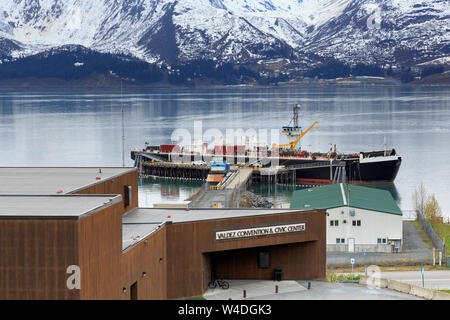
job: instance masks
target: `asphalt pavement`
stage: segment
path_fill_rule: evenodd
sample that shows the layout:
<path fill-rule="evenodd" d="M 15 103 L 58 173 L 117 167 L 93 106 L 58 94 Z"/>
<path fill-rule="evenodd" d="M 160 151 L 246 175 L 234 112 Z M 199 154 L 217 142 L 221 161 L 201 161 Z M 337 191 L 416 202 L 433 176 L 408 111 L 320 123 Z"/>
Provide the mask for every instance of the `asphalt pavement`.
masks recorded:
<path fill-rule="evenodd" d="M 230 284 L 230 288 L 225 290 L 220 288 L 210 289 L 203 296 L 208 300 L 310 300 L 421 300 L 420 298 L 410 295 L 387 289 L 371 289 L 366 286 L 352 283 L 337 283 L 318 281 L 311 281 L 311 288 L 307 290 L 307 283 L 302 281 L 281 281 L 281 282 L 262 280 L 227 280 Z M 275 286 L 278 286 L 278 293 L 275 293 Z M 244 289 L 246 292 L 246 299 L 243 295 Z"/>

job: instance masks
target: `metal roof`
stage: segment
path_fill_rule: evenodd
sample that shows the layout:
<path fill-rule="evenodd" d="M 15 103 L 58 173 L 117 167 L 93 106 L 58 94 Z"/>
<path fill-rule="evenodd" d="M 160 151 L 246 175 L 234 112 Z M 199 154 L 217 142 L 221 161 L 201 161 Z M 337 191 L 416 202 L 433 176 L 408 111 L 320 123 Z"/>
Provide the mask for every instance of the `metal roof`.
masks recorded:
<path fill-rule="evenodd" d="M 326 186 L 305 189 L 295 191 L 291 203 L 291 208 L 308 209 L 327 209 L 345 206 L 392 214 L 401 216 L 402 212 L 389 191 L 378 189 L 346 184 L 334 184 Z"/>
<path fill-rule="evenodd" d="M 97 167 L 93 168 L 82 167 L 74 168 L 67 168 L 59 167 L 55 168 L 43 167 L 28 168 L 18 167 L 0 167 L 0 195 L 41 195 L 68 194 L 73 193 L 106 180 L 113 179 L 113 178 L 135 170 L 135 168 L 101 168 Z"/>
<path fill-rule="evenodd" d="M 209 174 L 207 178 L 206 182 L 222 182 L 224 178 L 223 174 Z"/>
<path fill-rule="evenodd" d="M 45 195 L 41 196 L 35 195 L 29 196 L 17 195 L 19 196 L 0 195 L 0 219 L 8 220 L 15 219 L 51 219 L 59 220 L 63 219 L 78 220 L 95 213 L 109 206 L 118 202 L 122 199 L 122 195 L 105 195 L 101 196 L 93 195 L 55 195 L 49 196 Z"/>

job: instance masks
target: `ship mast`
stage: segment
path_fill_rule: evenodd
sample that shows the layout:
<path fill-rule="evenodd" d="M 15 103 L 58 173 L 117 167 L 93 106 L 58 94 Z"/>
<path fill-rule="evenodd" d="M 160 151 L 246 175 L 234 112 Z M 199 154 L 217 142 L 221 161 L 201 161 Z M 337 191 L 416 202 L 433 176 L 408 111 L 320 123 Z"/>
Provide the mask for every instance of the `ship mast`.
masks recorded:
<path fill-rule="evenodd" d="M 298 127 L 299 125 L 298 117 L 300 106 L 299 104 L 295 104 L 294 106 L 293 113 L 294 113 L 293 118 L 293 125 L 294 127 Z"/>

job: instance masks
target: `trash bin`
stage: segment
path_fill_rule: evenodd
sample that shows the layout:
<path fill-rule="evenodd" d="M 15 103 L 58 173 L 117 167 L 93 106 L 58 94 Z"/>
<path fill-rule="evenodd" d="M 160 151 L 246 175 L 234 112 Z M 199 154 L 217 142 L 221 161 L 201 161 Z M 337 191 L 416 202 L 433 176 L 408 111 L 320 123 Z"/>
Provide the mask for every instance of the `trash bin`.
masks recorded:
<path fill-rule="evenodd" d="M 274 272 L 274 277 L 275 281 L 282 281 L 283 276 L 283 272 L 281 268 L 276 268 Z"/>

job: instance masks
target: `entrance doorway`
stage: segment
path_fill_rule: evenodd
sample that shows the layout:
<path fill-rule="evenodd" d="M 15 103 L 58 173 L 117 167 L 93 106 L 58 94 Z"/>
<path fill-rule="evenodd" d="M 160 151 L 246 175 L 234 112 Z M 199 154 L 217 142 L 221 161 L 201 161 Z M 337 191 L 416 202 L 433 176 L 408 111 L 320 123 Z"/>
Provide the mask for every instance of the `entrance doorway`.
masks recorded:
<path fill-rule="evenodd" d="M 353 238 L 349 238 L 348 241 L 348 252 L 354 252 L 355 250 L 355 239 Z"/>
<path fill-rule="evenodd" d="M 136 282 L 132 284 L 130 288 L 130 300 L 138 300 L 138 293 L 137 282 Z"/>

